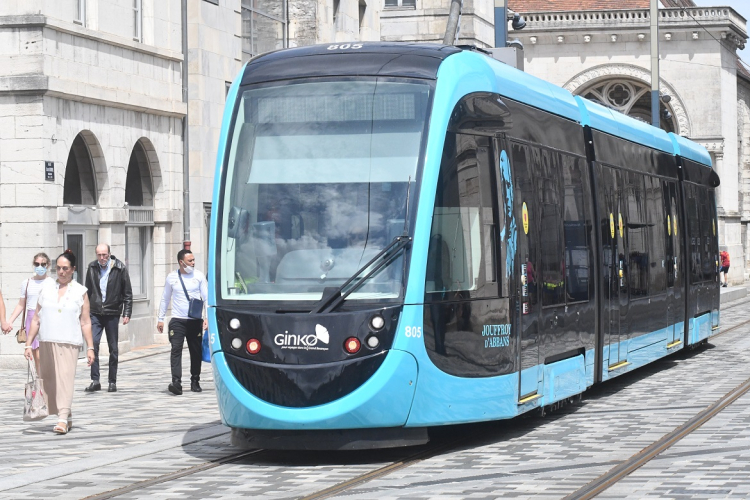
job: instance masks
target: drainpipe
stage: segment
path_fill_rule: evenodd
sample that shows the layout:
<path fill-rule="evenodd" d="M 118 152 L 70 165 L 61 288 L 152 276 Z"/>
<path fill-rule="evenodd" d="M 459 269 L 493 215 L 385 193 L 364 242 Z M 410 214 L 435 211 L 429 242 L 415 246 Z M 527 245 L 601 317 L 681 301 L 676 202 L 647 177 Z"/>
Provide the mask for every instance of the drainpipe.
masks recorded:
<path fill-rule="evenodd" d="M 189 153 L 188 114 L 188 108 L 186 105 L 186 113 L 182 120 L 183 144 L 183 227 L 184 235 L 183 248 L 190 249 L 191 244 L 190 239 L 190 214 L 189 177 Z M 182 49 L 184 60 L 183 60 L 182 83 L 182 99 L 184 103 L 188 104 L 188 61 L 187 4 L 188 0 L 182 0 L 181 14 L 182 16 Z"/>

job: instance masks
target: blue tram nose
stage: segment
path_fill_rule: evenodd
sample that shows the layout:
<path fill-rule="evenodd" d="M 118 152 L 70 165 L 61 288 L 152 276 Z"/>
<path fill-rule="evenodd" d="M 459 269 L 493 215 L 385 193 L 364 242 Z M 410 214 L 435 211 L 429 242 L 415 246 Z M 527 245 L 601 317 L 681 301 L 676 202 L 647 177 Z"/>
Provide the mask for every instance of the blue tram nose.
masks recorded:
<path fill-rule="evenodd" d="M 326 315 L 256 313 L 220 308 L 216 313 L 222 347 L 228 368 L 239 383 L 249 392 L 259 399 L 278 406 L 297 408 L 322 405 L 336 400 L 351 393 L 364 384 L 381 367 L 392 344 L 402 307 L 398 306 L 365 311 L 341 312 Z M 356 338 L 357 351 L 347 350 L 346 344 Z M 260 350 L 253 344 L 253 339 L 260 344 Z M 229 328 L 236 325 L 238 319 L 240 328 Z"/>

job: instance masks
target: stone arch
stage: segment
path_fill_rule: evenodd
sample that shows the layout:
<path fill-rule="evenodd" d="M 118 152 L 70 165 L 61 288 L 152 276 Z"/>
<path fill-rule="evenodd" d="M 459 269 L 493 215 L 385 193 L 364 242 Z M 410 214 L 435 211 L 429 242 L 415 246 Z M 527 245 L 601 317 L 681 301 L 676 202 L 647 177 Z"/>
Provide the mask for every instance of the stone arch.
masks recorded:
<path fill-rule="evenodd" d="M 581 95 L 586 91 L 608 80 L 619 79 L 636 81 L 651 86 L 651 76 L 650 72 L 639 66 L 627 64 L 606 64 L 587 69 L 579 73 L 568 81 L 563 87 L 575 95 Z M 673 113 L 672 122 L 675 126 L 675 134 L 690 138 L 692 127 L 684 102 L 672 85 L 660 78 L 660 93 L 671 96 L 671 100 L 666 107 Z"/>
<path fill-rule="evenodd" d="M 151 191 L 151 203 L 147 203 L 144 199 L 144 206 L 152 206 L 156 209 L 164 209 L 169 208 L 168 201 L 164 195 L 163 179 L 161 165 L 154 145 L 152 141 L 145 137 L 141 137 L 136 141 L 131 154 L 131 161 L 133 160 L 132 155 L 136 153 L 141 171 L 141 180 L 145 180 L 143 168 L 147 168 L 150 177 Z M 127 185 L 126 187 L 126 202 L 127 200 Z M 129 162 L 128 171 L 130 166 Z"/>
<path fill-rule="evenodd" d="M 127 169 L 125 191 L 125 202 L 130 206 L 146 206 L 153 207 L 154 203 L 154 192 L 151 171 L 151 162 L 144 143 L 148 143 L 153 151 L 153 145 L 146 139 L 139 139 L 134 145 L 130 157 Z M 152 156 L 155 158 L 155 151 Z"/>
<path fill-rule="evenodd" d="M 85 205 L 96 206 L 100 201 L 100 189 L 106 181 L 106 165 L 103 153 L 98 140 L 92 132 L 85 130 L 78 133 L 72 142 L 66 165 L 63 189 L 63 205 Z"/>

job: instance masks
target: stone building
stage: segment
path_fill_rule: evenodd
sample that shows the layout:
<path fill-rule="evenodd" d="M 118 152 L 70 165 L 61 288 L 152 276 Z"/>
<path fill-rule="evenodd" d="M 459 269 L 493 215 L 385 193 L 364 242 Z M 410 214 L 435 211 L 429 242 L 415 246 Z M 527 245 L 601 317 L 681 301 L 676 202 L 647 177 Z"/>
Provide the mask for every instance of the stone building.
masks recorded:
<path fill-rule="evenodd" d="M 750 211 L 750 75 L 737 56 L 737 49 L 743 47 L 747 39 L 746 20 L 729 7 L 696 7 L 692 0 L 661 0 L 659 15 L 660 92 L 671 99 L 661 104 L 661 127 L 686 137 L 706 147 L 721 178 L 718 196 L 719 230 L 720 245 L 728 250 L 731 256 L 730 281 L 736 283 L 746 281 L 750 275 L 750 241 L 747 233 Z M 518 38 L 524 45 L 526 71 L 562 87 L 647 122 L 651 121 L 650 88 L 651 84 L 649 0 L 563 0 L 553 4 L 547 0 L 509 0 L 509 7 L 524 16 L 527 24 L 523 30 L 509 33 L 509 38 Z"/>
<path fill-rule="evenodd" d="M 9 314 L 19 298 L 21 280 L 31 273 L 31 257 L 41 249 L 54 258 L 67 246 L 80 255 L 82 268 L 93 259 L 96 241 L 110 242 L 113 254 L 129 264 L 136 296 L 133 320 L 120 330 L 121 350 L 167 340 L 155 332 L 156 312 L 166 274 L 176 266 L 175 254 L 189 240 L 199 268 L 205 269 L 214 172 L 222 115 L 228 87 L 250 57 L 275 49 L 320 43 L 375 40 L 440 42 L 444 37 L 450 0 L 53 0 L 1 0 L 0 5 L 0 251 L 0 285 Z M 747 40 L 745 20 L 730 8 L 694 8 L 691 0 L 661 0 L 661 88 L 672 100 L 664 105 L 665 127 L 706 145 L 723 180 L 720 194 L 721 240 L 733 256 L 731 279 L 740 282 L 749 270 L 747 224 L 750 218 L 750 75 L 738 62 L 735 49 Z M 526 71 L 641 118 L 648 117 L 649 105 L 643 99 L 650 83 L 648 0 L 509 0 L 509 7 L 526 15 L 526 29 L 510 35 L 524 42 Z M 494 44 L 493 0 L 464 0 L 456 43 L 489 47 Z M 0 337 L 0 363 L 20 357 L 21 349 L 11 337 Z"/>
<path fill-rule="evenodd" d="M 0 7 L 0 253 L 0 285 L 9 315 L 19 298 L 21 281 L 32 273 L 32 256 L 42 250 L 54 258 L 69 247 L 79 256 L 81 270 L 95 258 L 94 247 L 100 241 L 111 243 L 112 253 L 128 264 L 135 294 L 133 318 L 127 326 L 120 326 L 120 351 L 167 340 L 155 332 L 156 315 L 166 274 L 176 267 L 176 253 L 189 240 L 199 268 L 205 269 L 215 161 L 227 89 L 249 57 L 280 48 L 341 40 L 379 40 L 380 3 L 369 0 L 1 0 Z M 11 336 L 0 336 L 0 364 L 22 364 L 22 349 Z"/>

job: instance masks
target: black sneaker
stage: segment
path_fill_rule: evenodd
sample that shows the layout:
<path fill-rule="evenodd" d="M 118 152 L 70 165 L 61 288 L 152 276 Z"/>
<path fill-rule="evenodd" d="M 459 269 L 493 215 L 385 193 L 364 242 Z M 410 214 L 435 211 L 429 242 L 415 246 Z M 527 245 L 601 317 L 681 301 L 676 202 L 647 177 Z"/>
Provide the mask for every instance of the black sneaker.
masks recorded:
<path fill-rule="evenodd" d="M 101 386 L 100 382 L 96 381 L 92 381 L 90 385 L 83 390 L 86 392 L 93 392 L 101 390 Z"/>
<path fill-rule="evenodd" d="M 181 385 L 173 383 L 170 383 L 168 387 L 169 392 L 170 392 L 175 395 L 182 395 L 182 389 Z"/>
<path fill-rule="evenodd" d="M 199 393 L 202 392 L 202 388 L 200 386 L 198 381 L 191 381 L 191 391 Z"/>
<path fill-rule="evenodd" d="M 108 388 L 108 392 L 117 392 L 117 388 L 115 383 L 114 382 L 110 382 Z"/>

